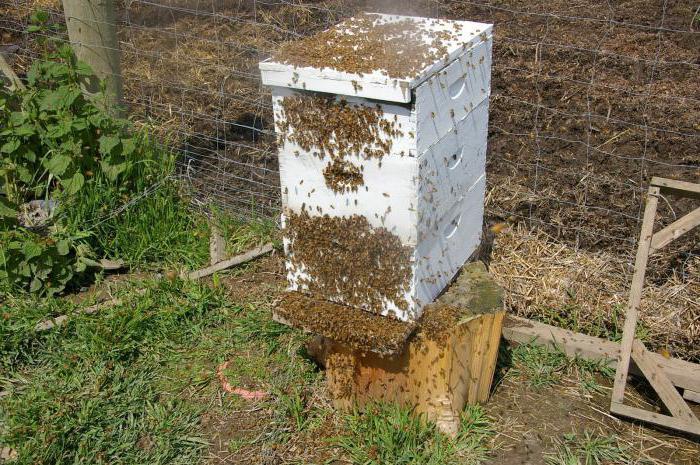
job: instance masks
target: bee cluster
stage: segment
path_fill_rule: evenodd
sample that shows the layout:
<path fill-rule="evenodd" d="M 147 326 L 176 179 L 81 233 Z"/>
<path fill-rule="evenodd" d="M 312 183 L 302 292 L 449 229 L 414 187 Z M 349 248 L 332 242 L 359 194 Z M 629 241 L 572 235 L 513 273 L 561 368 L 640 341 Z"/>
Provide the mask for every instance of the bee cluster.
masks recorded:
<path fill-rule="evenodd" d="M 342 193 L 351 191 L 356 192 L 359 186 L 365 185 L 362 173 L 363 169 L 363 165 L 357 166 L 350 162 L 340 159 L 336 159 L 331 162 L 324 168 L 323 173 L 326 184 L 333 192 Z"/>
<path fill-rule="evenodd" d="M 332 97 L 309 94 L 299 94 L 284 97 L 275 116 L 276 126 L 279 136 L 279 143 L 282 148 L 286 141 L 293 142 L 304 151 L 312 154 L 320 159 L 331 158 L 323 171 L 327 186 L 336 192 L 356 191 L 358 187 L 364 184 L 362 173 L 364 165 L 350 162 L 351 157 L 357 160 L 380 159 L 391 152 L 394 139 L 403 135 L 397 118 L 385 120 L 383 111 L 380 105 L 370 106 L 350 103 L 344 98 L 336 99 Z"/>
<path fill-rule="evenodd" d="M 392 139 L 402 135 L 396 120 L 383 120 L 383 111 L 378 104 L 373 106 L 352 104 L 343 98 L 338 99 L 320 95 L 299 94 L 283 97 L 280 110 L 275 116 L 276 127 L 280 138 L 280 146 L 288 140 L 294 142 L 304 150 L 320 158 L 327 156 L 334 158 L 340 158 L 350 155 L 362 156 L 364 159 L 381 158 L 392 151 Z"/>
<path fill-rule="evenodd" d="M 347 307 L 324 300 L 310 297 L 300 292 L 287 292 L 276 308 L 277 315 L 301 328 L 306 331 L 335 340 L 342 340 L 348 347 L 361 352 L 371 352 L 383 355 L 389 355 L 401 352 L 409 335 L 414 331 L 415 325 L 390 318 L 385 318 L 359 310 L 349 311 Z M 313 312 L 308 310 L 313 307 Z"/>
<path fill-rule="evenodd" d="M 424 307 L 436 298 L 479 244 L 483 210 L 491 44 L 490 25 L 388 15 L 362 14 L 317 35 L 286 44 L 260 66 L 264 83 L 272 86 L 273 108 L 278 139 L 283 208 L 283 226 L 289 290 L 301 292 L 318 303 L 302 305 L 296 296 L 287 319 L 308 326 L 310 319 L 324 320 L 311 331 L 341 333 L 344 341 L 361 340 L 381 347 L 380 339 L 393 339 L 383 326 L 362 324 L 363 316 L 408 323 L 417 321 Z M 369 330 L 372 340 L 361 335 Z"/>
<path fill-rule="evenodd" d="M 345 21 L 334 27 L 315 35 L 296 41 L 285 44 L 272 56 L 275 61 L 296 66 L 333 69 L 358 74 L 370 73 L 376 70 L 382 70 L 389 78 L 400 78 L 415 75 L 428 65 L 445 58 L 448 54 L 447 42 L 458 40 L 462 27 L 459 23 L 435 19 L 415 18 L 406 18 L 395 21 L 387 20 L 382 16 L 364 13 Z M 433 31 L 425 26 L 450 25 L 445 30 Z"/>
<path fill-rule="evenodd" d="M 381 314 L 386 300 L 393 301 L 399 309 L 408 310 L 407 296 L 412 275 L 412 247 L 403 245 L 398 237 L 382 227 L 372 227 L 364 216 L 356 215 L 348 217 L 311 216 L 304 210 L 298 214 L 290 211 L 285 214 L 284 236 L 289 243 L 288 269 L 294 272 L 303 269 L 303 275 L 296 283 L 301 289 L 321 299 L 338 302 L 376 314 Z"/>

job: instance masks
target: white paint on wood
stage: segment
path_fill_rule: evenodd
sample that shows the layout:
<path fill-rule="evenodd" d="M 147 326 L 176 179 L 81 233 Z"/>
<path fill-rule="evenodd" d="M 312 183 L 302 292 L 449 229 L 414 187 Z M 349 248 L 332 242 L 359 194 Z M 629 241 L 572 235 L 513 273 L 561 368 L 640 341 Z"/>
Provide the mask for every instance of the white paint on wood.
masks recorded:
<path fill-rule="evenodd" d="M 404 79 L 390 79 L 381 70 L 361 75 L 330 69 L 311 69 L 267 61 L 260 64 L 264 84 L 272 86 L 273 110 L 278 131 L 285 130 L 279 152 L 281 186 L 284 210 L 298 213 L 303 210 L 314 216 L 348 217 L 354 215 L 364 216 L 371 226 L 385 228 L 398 236 L 402 244 L 413 248 L 412 276 L 404 291 L 409 309 L 400 311 L 394 301 L 384 301 L 381 312 L 409 321 L 419 317 L 423 306 L 433 300 L 446 286 L 477 247 L 481 238 L 486 180 L 485 167 L 492 52 L 491 25 L 477 23 L 443 21 L 421 18 L 409 18 L 417 27 L 436 32 L 460 25 L 459 37 L 448 45 L 448 56 L 435 61 L 415 76 L 408 76 Z M 317 92 L 349 104 L 380 108 L 384 120 L 394 123 L 400 134 L 380 134 L 382 143 L 391 142 L 391 149 L 381 160 L 364 158 L 356 153 L 335 154 L 362 170 L 363 183 L 355 191 L 335 192 L 326 183 L 323 172 L 332 160 L 317 147 L 305 150 L 293 141 L 294 128 L 284 128 L 283 98 L 294 95 L 322 95 Z M 290 290 L 303 290 L 304 282 L 315 279 L 305 265 L 293 261 L 294 245 L 286 237 L 284 241 Z M 383 21 L 399 21 L 407 17 L 377 15 Z M 341 295 L 328 295 L 328 299 L 341 303 L 346 299 Z M 376 144 L 357 148 L 359 153 L 378 148 Z"/>
<path fill-rule="evenodd" d="M 298 67 L 290 64 L 281 63 L 268 59 L 259 64 L 263 85 L 294 88 L 312 91 L 355 96 L 386 101 L 402 102 L 406 103 L 411 102 L 412 91 L 436 73 L 443 70 L 445 64 L 451 62 L 468 50 L 483 42 L 491 42 L 493 25 L 489 24 L 464 21 L 454 21 L 405 16 L 376 14 L 377 21 L 394 22 L 405 20 L 413 21 L 416 27 L 428 32 L 423 39 L 428 43 L 432 43 L 436 34 L 442 31 L 452 31 L 456 37 L 444 42 L 448 52 L 446 60 L 440 59 L 427 66 L 416 75 L 396 79 L 390 78 L 384 70 L 376 70 L 370 73 L 361 74 L 345 72 L 329 68 Z M 461 27 L 458 32 L 455 28 L 456 24 Z M 338 27 L 342 27 L 342 22 Z"/>

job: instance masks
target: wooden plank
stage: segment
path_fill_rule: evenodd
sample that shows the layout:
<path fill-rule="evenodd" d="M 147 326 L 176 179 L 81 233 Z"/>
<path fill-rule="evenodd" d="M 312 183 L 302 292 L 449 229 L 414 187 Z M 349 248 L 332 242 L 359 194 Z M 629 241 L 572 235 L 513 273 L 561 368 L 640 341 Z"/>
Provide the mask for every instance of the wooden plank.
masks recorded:
<path fill-rule="evenodd" d="M 665 415 L 626 405 L 620 403 L 612 402 L 610 408 L 612 413 L 629 418 L 643 421 L 690 434 L 700 436 L 700 424 L 691 423 L 680 419 Z"/>
<path fill-rule="evenodd" d="M 661 192 L 665 194 L 671 194 L 683 197 L 700 198 L 700 184 L 676 180 L 657 177 L 653 177 L 651 181 L 651 186 L 653 186 L 661 188 Z"/>
<path fill-rule="evenodd" d="M 632 358 L 658 395 L 671 414 L 676 418 L 692 423 L 698 422 L 698 420 L 671 382 L 665 374 L 662 367 L 655 363 L 649 355 L 650 353 L 639 340 L 635 340 L 632 349 Z"/>
<path fill-rule="evenodd" d="M 225 249 L 226 243 L 220 228 L 212 220 L 210 223 L 210 265 L 215 265 L 225 259 Z"/>
<path fill-rule="evenodd" d="M 485 347 L 492 336 L 488 333 L 492 328 L 492 324 L 493 316 L 486 314 L 469 326 L 475 330 L 470 332 L 469 336 L 471 343 L 471 362 L 469 365 L 468 374 L 469 378 L 468 381 L 467 399 L 472 399 L 473 404 L 479 397 L 480 377 L 484 360 L 482 359 L 485 352 Z"/>
<path fill-rule="evenodd" d="M 492 328 L 490 332 L 490 336 L 486 344 L 481 373 L 480 378 L 480 384 L 477 398 L 477 402 L 486 402 L 489 397 L 497 362 L 498 351 L 502 332 L 502 326 L 505 312 L 499 312 L 493 315 L 492 322 Z"/>
<path fill-rule="evenodd" d="M 612 395 L 612 402 L 622 403 L 624 398 L 624 392 L 629 369 L 629 364 L 638 317 L 638 309 L 640 304 L 653 232 L 654 221 L 657 208 L 660 187 L 651 186 L 649 190 L 641 230 L 628 304 L 619 355 Z"/>
<path fill-rule="evenodd" d="M 262 246 L 220 262 L 214 265 L 183 275 L 183 278 L 193 280 L 208 276 L 216 272 L 224 270 L 233 266 L 247 262 L 267 253 L 271 252 L 274 248 L 272 244 L 269 243 Z"/>
<path fill-rule="evenodd" d="M 606 360 L 609 367 L 616 368 L 621 345 L 612 341 L 582 334 L 508 314 L 503 325 L 503 337 L 510 342 L 522 344 L 532 343 L 560 350 L 570 356 L 576 356 L 593 360 Z M 666 358 L 650 351 L 649 355 L 655 363 L 662 367 L 664 371 L 674 385 L 683 389 L 700 392 L 700 365 L 674 358 Z M 630 367 L 634 373 L 634 367 Z"/>
<path fill-rule="evenodd" d="M 683 394 L 683 398 L 689 401 L 700 404 L 700 392 L 694 391 L 689 389 L 685 389 Z"/>
<path fill-rule="evenodd" d="M 700 208 L 696 209 L 680 218 L 658 232 L 654 233 L 651 244 L 651 251 L 659 249 L 667 245 L 687 232 L 700 225 Z"/>

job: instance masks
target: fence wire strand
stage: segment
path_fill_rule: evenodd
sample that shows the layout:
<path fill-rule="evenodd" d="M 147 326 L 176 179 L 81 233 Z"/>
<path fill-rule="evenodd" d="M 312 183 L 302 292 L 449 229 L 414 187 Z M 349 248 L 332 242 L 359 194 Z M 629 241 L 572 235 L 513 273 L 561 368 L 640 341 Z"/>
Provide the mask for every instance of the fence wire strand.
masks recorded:
<path fill-rule="evenodd" d="M 653 174 L 696 181 L 700 172 L 700 161 L 697 154 L 700 77 L 700 32 L 693 29 L 697 7 L 688 2 L 663 2 L 639 15 L 632 6 L 584 1 L 570 5 L 561 2 L 477 1 L 428 0 L 407 2 L 335 0 L 313 1 L 278 0 L 121 0 L 116 3 L 126 102 L 135 121 L 155 127 L 163 142 L 180 154 L 179 177 L 191 187 L 197 206 L 213 204 L 236 215 L 277 217 L 281 205 L 270 94 L 262 85 L 256 65 L 280 44 L 322 30 L 362 9 L 383 9 L 458 19 L 493 22 L 495 26 L 489 149 L 489 218 L 509 217 L 547 228 L 577 247 L 600 243 L 603 235 L 608 243 L 622 242 L 628 253 L 636 240 L 646 187 Z M 42 52 L 42 40 L 68 41 L 61 30 L 27 32 L 32 11 L 43 7 L 56 25 L 64 22 L 60 0 L 12 0 L 0 22 L 3 33 L 2 49 L 21 74 Z"/>

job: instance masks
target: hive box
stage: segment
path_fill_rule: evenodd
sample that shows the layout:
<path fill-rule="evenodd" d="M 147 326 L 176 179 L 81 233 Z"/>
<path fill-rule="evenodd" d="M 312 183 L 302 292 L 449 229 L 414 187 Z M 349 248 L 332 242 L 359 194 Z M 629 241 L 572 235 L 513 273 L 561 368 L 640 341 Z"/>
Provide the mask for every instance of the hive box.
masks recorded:
<path fill-rule="evenodd" d="M 260 63 L 263 84 L 271 86 L 276 127 L 279 138 L 279 157 L 283 204 L 283 220 L 289 289 L 306 290 L 322 298 L 410 322 L 420 317 L 423 306 L 433 301 L 478 246 L 482 231 L 492 36 L 492 26 L 487 24 L 383 15 L 363 15 L 359 21 L 351 19 L 331 29 L 331 39 L 321 34 L 318 42 L 301 44 L 300 48 L 318 56 L 320 50 L 334 58 L 329 66 L 305 66 L 306 60 L 297 56 L 288 62 L 282 54 Z M 378 40 L 391 46 L 393 38 L 405 33 L 410 47 L 396 46 L 398 65 L 368 70 L 349 71 L 345 55 L 376 49 L 370 38 L 349 49 L 334 49 L 336 43 L 343 43 L 343 34 L 369 36 L 363 28 L 378 28 Z M 414 67 L 401 76 L 401 62 L 418 41 L 424 43 L 424 61 L 413 60 Z"/>

